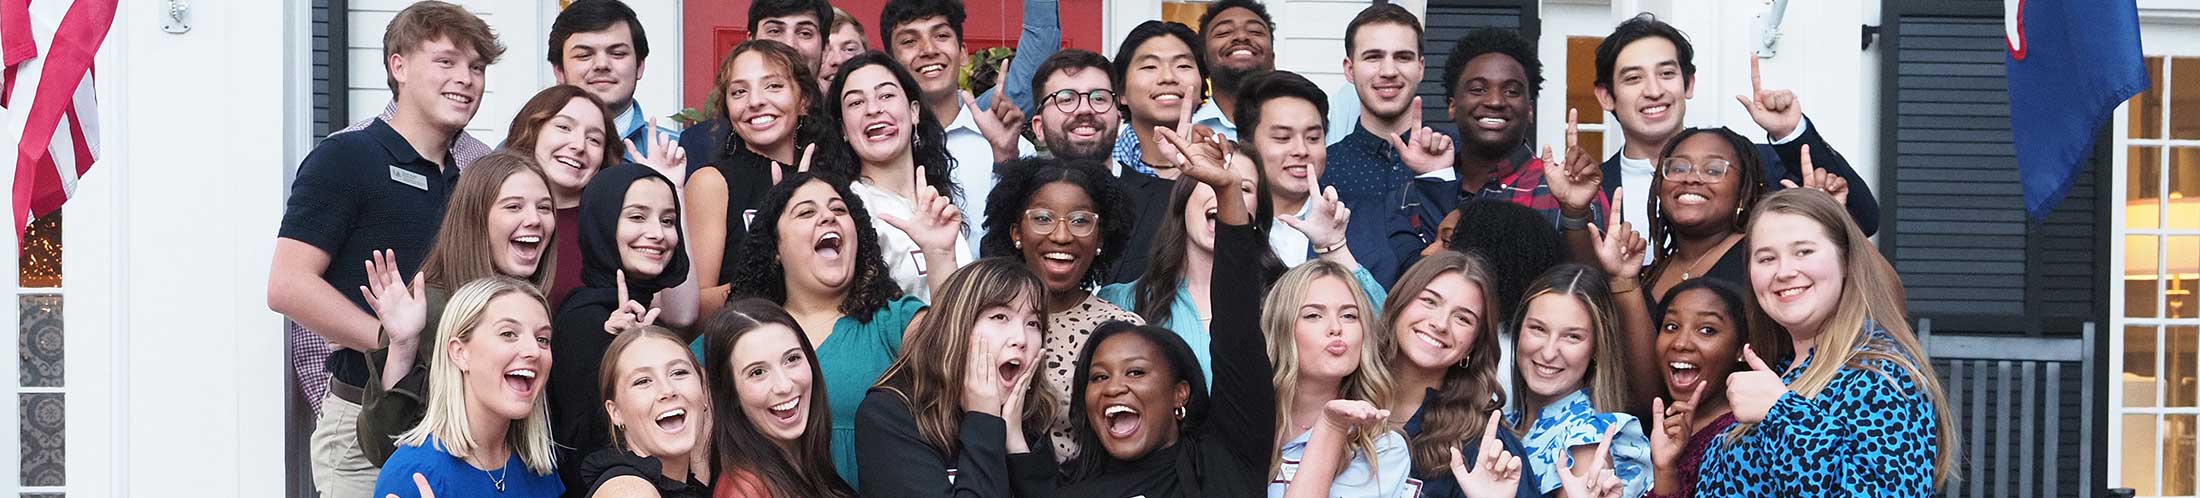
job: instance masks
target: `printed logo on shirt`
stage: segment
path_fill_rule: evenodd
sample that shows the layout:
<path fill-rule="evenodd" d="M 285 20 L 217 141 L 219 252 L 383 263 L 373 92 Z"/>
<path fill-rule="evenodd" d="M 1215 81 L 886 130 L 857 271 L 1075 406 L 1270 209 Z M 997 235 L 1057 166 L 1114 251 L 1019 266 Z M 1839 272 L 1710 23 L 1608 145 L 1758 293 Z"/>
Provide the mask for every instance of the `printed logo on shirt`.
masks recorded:
<path fill-rule="evenodd" d="M 409 171 L 395 165 L 389 166 L 391 180 L 402 183 L 425 192 L 429 189 L 426 176 L 421 174 Z"/>
<path fill-rule="evenodd" d="M 921 277 L 928 275 L 928 270 L 924 256 L 921 249 L 910 250 L 910 257 L 913 261 L 918 276 Z"/>
<path fill-rule="evenodd" d="M 1408 477 L 1405 486 L 1405 492 L 1402 496 L 1409 496 L 1418 497 L 1422 496 L 1423 482 L 1419 479 Z"/>
<path fill-rule="evenodd" d="M 1288 484 L 1292 482 L 1301 462 L 1290 458 L 1282 458 L 1278 467 L 1278 473 L 1270 484 Z"/>
<path fill-rule="evenodd" d="M 743 211 L 744 227 L 745 230 L 753 230 L 753 222 L 757 214 L 757 209 L 747 209 Z"/>
<path fill-rule="evenodd" d="M 951 485 L 955 483 L 958 472 L 956 468 L 947 468 L 946 471 L 946 476 L 949 483 Z"/>

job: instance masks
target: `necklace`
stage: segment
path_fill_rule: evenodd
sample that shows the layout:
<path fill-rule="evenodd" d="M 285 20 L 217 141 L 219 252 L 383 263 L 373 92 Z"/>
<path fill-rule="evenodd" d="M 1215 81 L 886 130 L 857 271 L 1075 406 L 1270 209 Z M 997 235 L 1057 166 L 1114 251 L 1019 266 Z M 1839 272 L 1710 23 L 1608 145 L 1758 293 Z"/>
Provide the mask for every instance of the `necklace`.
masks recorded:
<path fill-rule="evenodd" d="M 1702 262 L 1708 257 L 1715 254 L 1721 254 L 1726 251 L 1721 249 L 1730 250 L 1732 244 L 1740 234 L 1731 234 L 1712 250 L 1696 257 L 1692 263 L 1683 269 L 1683 281 L 1691 279 L 1694 275 L 1694 270 L 1701 266 Z"/>
<path fill-rule="evenodd" d="M 505 477 L 492 474 L 485 470 L 484 469 L 484 474 L 489 477 L 496 491 L 500 492 L 504 492 L 506 488 L 506 482 Z M 502 471 L 508 476 L 509 469 L 510 465 L 506 465 Z"/>

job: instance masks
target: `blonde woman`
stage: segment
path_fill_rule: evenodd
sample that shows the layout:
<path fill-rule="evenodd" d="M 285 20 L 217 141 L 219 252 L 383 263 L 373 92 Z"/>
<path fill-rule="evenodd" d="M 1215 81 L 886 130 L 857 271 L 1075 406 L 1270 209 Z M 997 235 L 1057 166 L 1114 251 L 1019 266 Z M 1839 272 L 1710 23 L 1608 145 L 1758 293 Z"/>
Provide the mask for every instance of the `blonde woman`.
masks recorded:
<path fill-rule="evenodd" d="M 1649 441 L 1636 417 L 1625 413 L 1629 394 L 1623 355 L 1624 341 L 1619 330 L 1607 276 L 1579 263 L 1556 266 L 1531 283 L 1515 318 L 1518 374 L 1513 381 L 1516 401 L 1506 420 L 1520 436 L 1527 453 L 1522 456 L 1524 466 L 1534 475 L 1542 493 L 1549 494 L 1562 488 L 1566 497 L 1637 497 L 1648 491 L 1653 477 Z"/>
<path fill-rule="evenodd" d="M 546 403 L 540 394 L 553 359 L 550 347 L 552 327 L 541 291 L 524 281 L 498 275 L 469 282 L 452 295 L 438 326 L 437 340 L 430 343 L 429 409 L 419 425 L 398 437 L 398 447 L 381 470 L 374 495 L 412 498 L 432 490 L 435 496 L 557 497 L 565 488 L 556 476 Z M 414 486 L 415 474 L 430 484 L 426 490 Z"/>
<path fill-rule="evenodd" d="M 1712 443 L 1702 462 L 1696 496 L 1929 496 L 1950 481 L 1960 460 L 1958 432 L 1944 392 L 1920 344 L 1908 325 L 1902 284 L 1894 269 L 1877 251 L 1835 197 L 1808 187 L 1782 190 L 1760 201 L 1748 228 L 1750 278 L 1755 297 L 1773 323 L 1789 333 L 1795 357 L 1775 357 L 1769 363 L 1745 346 L 1742 356 L 1752 368 L 1729 375 L 1726 393 L 1737 423 L 1723 443 Z"/>
<path fill-rule="evenodd" d="M 1285 273 L 1272 287 L 1263 304 L 1261 322 L 1267 339 L 1269 359 L 1276 367 L 1272 380 L 1278 401 L 1278 458 L 1273 464 L 1267 496 L 1395 497 L 1415 495 L 1407 485 L 1411 462 L 1406 440 L 1383 420 L 1389 414 L 1375 407 L 1391 406 L 1394 392 L 1391 369 L 1386 360 L 1391 339 L 1377 324 L 1375 305 L 1347 265 L 1327 260 L 1313 260 Z"/>

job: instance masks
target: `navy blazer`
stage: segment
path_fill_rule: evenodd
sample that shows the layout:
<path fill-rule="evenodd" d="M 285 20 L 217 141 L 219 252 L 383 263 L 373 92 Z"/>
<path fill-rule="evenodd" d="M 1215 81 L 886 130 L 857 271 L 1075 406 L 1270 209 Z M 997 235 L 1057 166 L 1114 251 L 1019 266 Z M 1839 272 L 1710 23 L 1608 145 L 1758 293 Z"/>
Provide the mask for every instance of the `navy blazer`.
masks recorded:
<path fill-rule="evenodd" d="M 1765 159 L 1763 165 L 1766 193 L 1783 189 L 1779 181 L 1783 179 L 1793 180 L 1797 184 L 1802 184 L 1800 166 L 1789 166 L 1800 162 L 1802 145 L 1811 145 L 1811 160 L 1814 167 L 1828 170 L 1846 179 L 1849 190 L 1846 206 L 1851 216 L 1867 236 L 1875 234 L 1878 227 L 1880 211 L 1876 199 L 1869 186 L 1857 174 L 1854 168 L 1833 148 L 1826 144 L 1806 117 L 1802 123 L 1803 133 L 1797 139 L 1779 145 L 1758 144 L 1760 157 Z M 1603 173 L 1602 187 L 1608 197 L 1621 186 L 1620 152 L 1616 152 L 1601 165 Z M 1634 202 L 1647 202 L 1637 199 L 1627 199 Z"/>

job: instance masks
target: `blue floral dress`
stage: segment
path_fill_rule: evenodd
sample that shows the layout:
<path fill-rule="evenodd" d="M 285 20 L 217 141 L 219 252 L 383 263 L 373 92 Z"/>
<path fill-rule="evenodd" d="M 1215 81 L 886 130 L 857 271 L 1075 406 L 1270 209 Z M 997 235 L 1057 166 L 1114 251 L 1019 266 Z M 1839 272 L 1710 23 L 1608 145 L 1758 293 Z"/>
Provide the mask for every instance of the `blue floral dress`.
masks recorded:
<path fill-rule="evenodd" d="M 1623 497 L 1631 498 L 1640 497 L 1651 488 L 1653 476 L 1649 441 L 1636 417 L 1623 413 L 1604 413 L 1596 410 L 1586 388 L 1567 395 L 1541 409 L 1538 417 L 1521 441 L 1527 452 L 1523 460 L 1540 486 L 1539 492 L 1548 494 L 1560 488 L 1559 472 L 1572 463 L 1570 448 L 1586 445 L 1593 447 L 1603 441 L 1606 431 L 1615 424 L 1622 428 L 1609 446 L 1614 472 L 1624 483 Z M 1520 413 L 1507 414 L 1507 425 L 1517 425 Z"/>
<path fill-rule="evenodd" d="M 1907 371 L 1890 360 L 1878 359 L 1845 365 L 1816 397 L 1806 397 L 1791 391 L 1781 396 L 1757 425 L 1732 443 L 1715 442 L 1706 450 L 1696 491 L 1697 497 L 1933 496 L 1938 424 L 1936 408 Z M 1863 349 L 1889 350 L 1892 340 L 1884 329 L 1868 325 L 1873 332 Z M 1807 357 L 1783 374 L 1783 380 L 1792 384 L 1812 359 Z"/>

